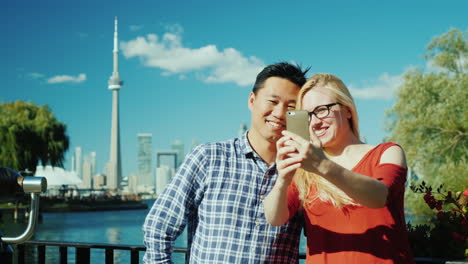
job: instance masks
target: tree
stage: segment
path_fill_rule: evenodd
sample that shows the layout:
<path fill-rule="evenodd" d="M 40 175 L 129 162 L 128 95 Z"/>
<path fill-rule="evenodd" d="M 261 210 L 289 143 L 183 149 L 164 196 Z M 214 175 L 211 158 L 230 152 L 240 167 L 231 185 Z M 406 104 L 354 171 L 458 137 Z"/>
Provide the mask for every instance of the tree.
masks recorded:
<path fill-rule="evenodd" d="M 69 146 L 69 139 L 66 133 L 66 125 L 58 121 L 47 106 L 38 106 L 29 102 L 17 101 L 10 103 L 0 103 L 0 166 L 10 168 L 19 171 L 28 169 L 34 173 L 39 160 L 44 164 L 49 164 L 53 166 L 63 166 L 64 155 Z"/>
<path fill-rule="evenodd" d="M 435 71 L 425 72 L 421 69 L 413 69 L 404 74 L 404 83 L 399 88 L 395 105 L 387 111 L 386 126 L 390 134 L 390 140 L 397 142 L 404 148 L 407 155 L 408 165 L 419 176 L 434 187 L 443 184 L 447 190 L 458 191 L 464 190 L 468 184 L 467 173 L 468 138 L 467 134 L 468 118 L 468 110 L 467 106 L 468 96 L 468 31 L 461 31 L 457 29 L 451 29 L 450 31 L 433 39 L 427 47 L 427 53 L 424 57 L 431 64 L 436 66 Z M 415 215 L 429 215 L 430 211 L 420 195 L 412 192 L 406 192 L 406 207 Z"/>

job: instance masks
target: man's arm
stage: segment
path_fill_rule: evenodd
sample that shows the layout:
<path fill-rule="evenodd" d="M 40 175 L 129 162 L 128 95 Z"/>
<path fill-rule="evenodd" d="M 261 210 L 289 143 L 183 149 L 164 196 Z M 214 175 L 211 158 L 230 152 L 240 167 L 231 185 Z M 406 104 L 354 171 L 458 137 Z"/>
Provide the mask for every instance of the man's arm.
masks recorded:
<path fill-rule="evenodd" d="M 199 146 L 193 152 L 189 154 L 184 162 L 173 178 L 156 200 L 146 218 L 143 226 L 144 236 L 144 242 L 147 249 L 144 258 L 144 263 L 172 263 L 171 256 L 175 239 L 182 233 L 187 222 L 187 218 L 196 212 L 197 202 L 197 193 L 202 189 L 199 188 L 204 176 L 205 159 L 206 155 L 203 147 Z"/>

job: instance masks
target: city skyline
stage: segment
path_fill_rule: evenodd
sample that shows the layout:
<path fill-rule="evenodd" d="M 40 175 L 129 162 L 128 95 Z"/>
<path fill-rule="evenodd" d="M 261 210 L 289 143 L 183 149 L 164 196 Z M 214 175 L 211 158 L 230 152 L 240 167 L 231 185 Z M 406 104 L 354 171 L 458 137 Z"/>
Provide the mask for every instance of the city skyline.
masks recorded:
<path fill-rule="evenodd" d="M 144 0 L 131 7 L 126 1 L 81 1 L 73 5 L 58 0 L 47 0 L 39 2 L 8 1 L 0 12 L 0 33 L 4 38 L 0 45 L 4 53 L 0 74 L 4 83 L 0 93 L 0 103 L 21 100 L 30 101 L 38 105 L 48 105 L 58 120 L 67 125 L 67 133 L 70 137 L 70 147 L 65 157 L 65 168 L 70 170 L 75 149 L 80 145 L 83 154 L 96 152 L 96 173 L 102 173 L 110 155 L 109 143 L 112 113 L 112 97 L 106 85 L 112 64 L 114 16 L 119 18 L 119 68 L 126 85 L 120 92 L 120 136 L 122 152 L 122 177 L 137 172 L 137 141 L 135 135 L 145 132 L 153 134 L 153 151 L 169 149 L 176 139 L 183 143 L 187 154 L 193 140 L 202 143 L 229 139 L 238 136 L 240 123 L 250 126 L 250 113 L 247 107 L 247 99 L 256 75 L 263 66 L 280 61 L 296 62 L 310 68 L 310 73 L 327 72 L 337 75 L 347 84 L 356 100 L 362 133 L 368 143 L 377 145 L 387 134 L 384 129 L 385 111 L 395 102 L 395 90 L 402 82 L 404 73 L 413 66 L 432 71 L 431 64 L 422 59 L 426 46 L 433 37 L 443 34 L 453 27 L 466 30 L 468 26 L 464 10 L 468 9 L 468 2 L 459 0 L 449 0 L 442 4 L 437 1 L 394 1 L 386 3 L 343 1 L 287 2 L 269 1 L 267 6 L 260 2 L 242 1 L 227 3 L 212 1 L 192 3 L 159 2 Z"/>

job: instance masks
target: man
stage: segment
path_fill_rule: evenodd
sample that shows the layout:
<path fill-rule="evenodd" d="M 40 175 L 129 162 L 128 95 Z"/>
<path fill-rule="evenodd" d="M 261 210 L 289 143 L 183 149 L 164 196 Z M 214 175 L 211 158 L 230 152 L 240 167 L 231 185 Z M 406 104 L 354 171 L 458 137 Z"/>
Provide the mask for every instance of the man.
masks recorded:
<path fill-rule="evenodd" d="M 158 198 L 147 216 L 143 227 L 145 244 L 147 248 L 144 258 L 145 263 L 172 263 L 170 258 L 174 241 L 188 223 L 188 243 L 190 262 L 202 264 L 224 263 L 298 263 L 298 254 L 299 236 L 302 226 L 302 217 L 298 216 L 279 228 L 270 226 L 265 219 L 263 208 L 263 199 L 271 189 L 277 177 L 277 171 L 274 163 L 276 156 L 276 143 L 285 127 L 285 116 L 287 111 L 295 109 L 296 97 L 300 88 L 306 81 L 305 75 L 308 70 L 302 71 L 300 67 L 286 63 L 277 63 L 266 67 L 258 74 L 253 90 L 248 97 L 248 106 L 251 111 L 251 129 L 241 137 L 226 141 L 200 145 L 189 154 L 170 183 Z"/>

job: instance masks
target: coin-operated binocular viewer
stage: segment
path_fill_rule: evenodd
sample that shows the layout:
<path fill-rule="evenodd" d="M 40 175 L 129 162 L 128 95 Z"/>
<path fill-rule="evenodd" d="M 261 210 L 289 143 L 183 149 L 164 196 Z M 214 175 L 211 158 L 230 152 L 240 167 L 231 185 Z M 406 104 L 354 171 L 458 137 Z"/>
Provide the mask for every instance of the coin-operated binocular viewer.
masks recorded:
<path fill-rule="evenodd" d="M 20 244 L 28 240 L 34 234 L 39 212 L 39 203 L 40 193 L 46 191 L 47 187 L 47 181 L 45 177 L 23 176 L 13 170 L 4 167 L 0 167 L 0 198 L 12 198 L 19 194 L 31 194 L 31 204 L 30 206 L 28 223 L 25 231 L 17 237 L 0 237 L 0 259 L 7 254 L 8 248 L 6 244 Z"/>

